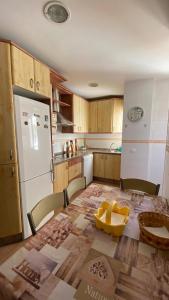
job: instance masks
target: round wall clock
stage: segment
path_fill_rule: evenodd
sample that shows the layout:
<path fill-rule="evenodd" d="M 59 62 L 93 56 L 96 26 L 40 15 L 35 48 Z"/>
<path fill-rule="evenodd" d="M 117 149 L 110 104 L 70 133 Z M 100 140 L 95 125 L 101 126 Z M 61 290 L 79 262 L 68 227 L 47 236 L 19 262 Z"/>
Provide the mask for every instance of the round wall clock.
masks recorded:
<path fill-rule="evenodd" d="M 143 117 L 144 113 L 143 109 L 140 107 L 131 107 L 133 108 L 129 109 L 128 114 L 128 119 L 133 122 L 139 121 L 142 117 Z"/>

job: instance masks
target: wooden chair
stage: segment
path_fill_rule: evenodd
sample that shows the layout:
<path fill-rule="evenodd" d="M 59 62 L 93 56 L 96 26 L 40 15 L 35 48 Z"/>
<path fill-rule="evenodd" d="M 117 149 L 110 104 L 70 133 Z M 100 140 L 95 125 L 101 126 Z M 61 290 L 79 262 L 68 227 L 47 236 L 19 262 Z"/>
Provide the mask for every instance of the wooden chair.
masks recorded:
<path fill-rule="evenodd" d="M 59 208 L 63 208 L 66 207 L 65 198 L 64 193 L 62 192 L 60 193 L 54 193 L 47 196 L 38 202 L 34 208 L 27 214 L 28 219 L 31 229 L 33 235 L 35 235 L 37 231 L 37 228 L 42 221 L 45 223 L 44 220 L 47 215 L 51 212 L 53 211 L 54 214 L 55 209 Z M 45 221 L 47 222 L 49 219 Z"/>
<path fill-rule="evenodd" d="M 71 181 L 66 189 L 64 189 L 65 201 L 65 202 L 68 206 L 70 202 L 70 200 L 75 193 L 81 190 L 86 188 L 86 177 L 80 177 L 82 178 L 78 178 Z"/>
<path fill-rule="evenodd" d="M 150 195 L 158 195 L 160 187 L 160 184 L 157 184 L 157 185 L 151 182 L 140 179 L 133 178 L 129 178 L 123 179 L 121 177 L 120 182 L 120 186 L 122 191 L 127 190 L 131 190 L 140 191 Z"/>

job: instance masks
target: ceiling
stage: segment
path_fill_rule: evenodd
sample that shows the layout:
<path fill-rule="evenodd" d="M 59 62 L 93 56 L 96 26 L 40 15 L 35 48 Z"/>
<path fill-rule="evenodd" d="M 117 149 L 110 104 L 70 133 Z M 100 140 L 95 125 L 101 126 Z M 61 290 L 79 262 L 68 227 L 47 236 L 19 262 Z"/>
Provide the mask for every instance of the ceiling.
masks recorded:
<path fill-rule="evenodd" d="M 67 78 L 66 86 L 70 88 L 75 92 L 85 97 L 89 98 L 115 94 L 123 94 L 125 81 L 130 80 L 156 77 L 160 78 L 169 77 L 169 0 L 91 0 L 61 0 L 69 9 L 71 13 L 71 17 L 66 23 L 60 24 L 55 24 L 45 19 L 42 13 L 43 5 L 48 1 L 40 0 L 0 0 L 0 37 L 13 40 L 38 58 L 47 63 L 58 71 Z M 87 85 L 91 82 L 96 82 L 100 85 L 94 88 Z"/>

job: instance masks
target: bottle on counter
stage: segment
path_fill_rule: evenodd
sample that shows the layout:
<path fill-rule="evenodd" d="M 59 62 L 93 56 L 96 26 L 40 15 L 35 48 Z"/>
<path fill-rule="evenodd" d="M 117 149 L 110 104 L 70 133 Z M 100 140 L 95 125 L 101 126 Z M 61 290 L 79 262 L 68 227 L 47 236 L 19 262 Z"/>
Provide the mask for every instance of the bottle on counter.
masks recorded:
<path fill-rule="evenodd" d="M 67 141 L 66 144 L 66 155 L 69 156 L 69 141 Z"/>
<path fill-rule="evenodd" d="M 75 152 L 78 152 L 78 148 L 77 139 L 75 139 Z"/>
<path fill-rule="evenodd" d="M 70 152 L 72 155 L 73 151 L 73 140 L 70 140 Z"/>

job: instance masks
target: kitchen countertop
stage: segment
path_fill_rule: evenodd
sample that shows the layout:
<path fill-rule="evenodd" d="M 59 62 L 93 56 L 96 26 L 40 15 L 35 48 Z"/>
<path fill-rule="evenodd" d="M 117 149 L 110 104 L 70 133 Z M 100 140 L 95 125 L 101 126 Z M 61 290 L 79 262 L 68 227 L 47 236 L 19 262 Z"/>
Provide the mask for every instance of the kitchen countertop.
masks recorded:
<path fill-rule="evenodd" d="M 108 149 L 91 148 L 90 148 L 86 150 L 77 151 L 79 152 L 73 154 L 69 154 L 69 156 L 68 156 L 65 154 L 55 154 L 53 160 L 54 165 L 56 165 L 75 158 L 82 157 L 89 154 L 94 153 L 108 154 L 117 155 L 121 155 L 121 152 L 117 151 L 113 151 L 113 152 Z"/>

